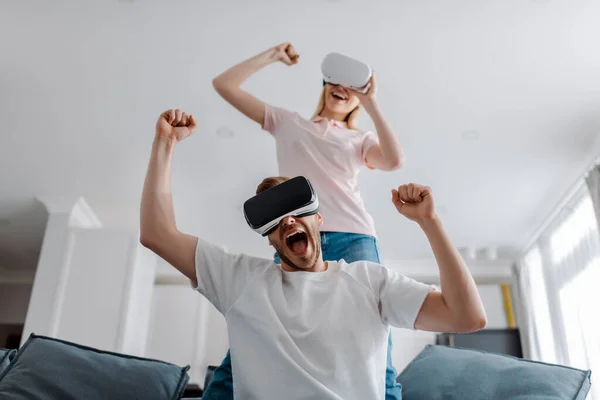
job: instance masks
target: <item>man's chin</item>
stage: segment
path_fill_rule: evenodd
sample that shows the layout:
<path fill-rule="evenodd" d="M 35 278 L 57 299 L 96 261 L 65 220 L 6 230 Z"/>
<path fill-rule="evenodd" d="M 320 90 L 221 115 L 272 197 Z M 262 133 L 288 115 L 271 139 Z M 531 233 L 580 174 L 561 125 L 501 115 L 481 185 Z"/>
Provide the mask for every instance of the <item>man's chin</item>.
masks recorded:
<path fill-rule="evenodd" d="M 286 254 L 287 258 L 299 269 L 303 270 L 307 270 L 311 269 L 314 264 L 314 258 L 313 254 L 306 253 L 302 255 Z"/>
<path fill-rule="evenodd" d="M 299 256 L 301 257 L 296 256 L 292 256 L 291 260 L 298 266 L 302 268 L 308 269 L 312 266 L 311 259 L 308 255 L 304 256 Z"/>

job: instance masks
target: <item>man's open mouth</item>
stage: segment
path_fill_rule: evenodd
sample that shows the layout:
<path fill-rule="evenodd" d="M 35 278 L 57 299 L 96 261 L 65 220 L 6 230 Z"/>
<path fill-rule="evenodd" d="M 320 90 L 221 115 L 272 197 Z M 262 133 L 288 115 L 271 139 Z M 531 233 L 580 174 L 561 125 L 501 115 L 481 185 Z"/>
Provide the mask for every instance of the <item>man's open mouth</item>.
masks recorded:
<path fill-rule="evenodd" d="M 294 255 L 301 255 L 305 254 L 308 248 L 308 237 L 306 233 L 302 231 L 295 231 L 286 236 L 285 241 L 286 246 L 291 250 Z"/>

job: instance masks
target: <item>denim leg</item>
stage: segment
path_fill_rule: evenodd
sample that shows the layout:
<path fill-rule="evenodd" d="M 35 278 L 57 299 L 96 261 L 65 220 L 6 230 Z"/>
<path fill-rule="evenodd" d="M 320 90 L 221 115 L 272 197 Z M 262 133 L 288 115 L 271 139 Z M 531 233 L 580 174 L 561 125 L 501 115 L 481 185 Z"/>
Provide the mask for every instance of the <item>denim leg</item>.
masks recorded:
<path fill-rule="evenodd" d="M 379 254 L 375 238 L 371 236 L 360 234 L 336 232 L 322 232 L 322 241 L 326 241 L 327 245 L 323 250 L 323 260 L 327 260 L 338 261 L 343 259 L 348 263 L 359 261 L 368 261 L 380 263 Z"/>
<path fill-rule="evenodd" d="M 231 367 L 230 351 L 228 350 L 227 354 L 219 367 L 214 372 L 213 377 L 208 386 L 204 391 L 202 398 L 204 400 L 233 400 L 234 396 L 233 391 L 232 368 Z"/>
<path fill-rule="evenodd" d="M 387 361 L 386 366 L 386 400 L 402 400 L 402 388 L 400 383 L 396 382 L 397 372 L 393 366 L 391 357 L 392 349 L 392 344 L 391 331 L 388 337 Z"/>

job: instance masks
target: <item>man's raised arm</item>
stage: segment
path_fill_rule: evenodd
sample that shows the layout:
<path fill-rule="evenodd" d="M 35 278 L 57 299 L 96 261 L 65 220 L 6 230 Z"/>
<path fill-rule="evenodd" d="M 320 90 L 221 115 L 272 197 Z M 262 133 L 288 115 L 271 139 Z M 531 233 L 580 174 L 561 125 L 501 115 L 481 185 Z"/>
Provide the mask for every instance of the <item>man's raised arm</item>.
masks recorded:
<path fill-rule="evenodd" d="M 175 146 L 184 139 L 190 136 L 196 127 L 196 121 L 193 116 L 178 110 L 170 109 L 161 114 L 156 124 L 156 132 L 144 185 L 141 204 L 140 221 L 140 242 L 172 265 L 187 277 L 197 286 L 195 267 L 195 251 L 198 239 L 193 236 L 182 233 L 177 228 L 174 214 L 172 193 L 170 185 L 171 163 Z"/>
<path fill-rule="evenodd" d="M 417 329 L 438 332 L 469 332 L 481 329 L 486 326 L 486 314 L 474 280 L 459 252 L 455 248 L 436 213 L 432 193 L 429 187 L 413 184 L 409 184 L 392 191 L 392 201 L 400 214 L 418 223 L 427 237 L 436 259 L 440 272 L 441 292 L 431 291 L 425 300 L 417 316 L 414 327 Z"/>

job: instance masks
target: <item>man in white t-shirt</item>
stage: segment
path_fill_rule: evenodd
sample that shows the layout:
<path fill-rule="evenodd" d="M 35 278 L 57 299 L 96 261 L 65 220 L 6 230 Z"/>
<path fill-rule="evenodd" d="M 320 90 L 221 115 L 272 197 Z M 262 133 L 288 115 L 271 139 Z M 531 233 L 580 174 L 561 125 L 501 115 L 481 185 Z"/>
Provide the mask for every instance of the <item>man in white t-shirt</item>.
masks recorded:
<path fill-rule="evenodd" d="M 234 396 L 239 399 L 383 399 L 388 334 L 390 326 L 441 332 L 468 332 L 480 329 L 486 325 L 486 315 L 475 284 L 464 262 L 452 244 L 436 214 L 431 189 L 411 183 L 392 190 L 392 201 L 399 213 L 418 223 L 429 240 L 440 269 L 441 292 L 377 264 L 366 262 L 322 261 L 319 230 L 323 220 L 318 213 L 303 217 L 285 216 L 268 236 L 269 243 L 276 249 L 282 260 L 281 266 L 267 259 L 229 253 L 196 237 L 182 233 L 176 227 L 170 183 L 170 166 L 175 145 L 192 134 L 196 126 L 194 117 L 178 110 L 168 110 L 159 117 L 141 203 L 141 242 L 188 277 L 196 289 L 215 305 L 227 321 L 234 381 Z M 283 179 L 264 180 L 256 192 L 268 190 Z"/>

